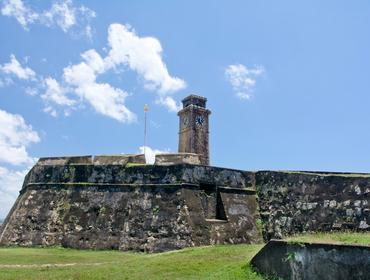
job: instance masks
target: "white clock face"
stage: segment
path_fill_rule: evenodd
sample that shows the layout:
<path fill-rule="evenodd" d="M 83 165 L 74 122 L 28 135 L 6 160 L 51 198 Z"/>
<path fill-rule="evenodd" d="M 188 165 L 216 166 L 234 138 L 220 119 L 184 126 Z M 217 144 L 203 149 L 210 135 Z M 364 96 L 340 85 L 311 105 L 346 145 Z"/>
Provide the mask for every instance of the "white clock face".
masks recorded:
<path fill-rule="evenodd" d="M 200 115 L 198 115 L 197 117 L 196 115 L 195 122 L 197 126 L 202 126 L 204 123 L 204 117 Z"/>

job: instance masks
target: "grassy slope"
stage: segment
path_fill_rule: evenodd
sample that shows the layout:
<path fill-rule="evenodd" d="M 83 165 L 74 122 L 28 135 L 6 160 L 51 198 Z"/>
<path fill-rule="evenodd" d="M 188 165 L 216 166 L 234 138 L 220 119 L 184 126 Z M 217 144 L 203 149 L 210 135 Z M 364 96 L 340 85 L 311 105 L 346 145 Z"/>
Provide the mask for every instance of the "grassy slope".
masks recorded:
<path fill-rule="evenodd" d="M 263 279 L 254 273 L 247 263 L 263 245 L 231 245 L 227 246 L 201 247 L 159 254 L 150 254 L 128 253 L 113 251 L 85 251 L 57 248 L 0 248 L 0 279 L 7 279 L 107 279 L 251 279 Z M 68 267 L 40 267 L 41 264 L 78 264 Z M 4 267 L 4 265 L 13 265 L 15 264 L 26 265 L 34 264 L 36 267 Z"/>
<path fill-rule="evenodd" d="M 248 263 L 263 245 L 226 245 L 224 246 L 215 246 L 194 248 L 158 254 L 149 254 L 108 251 L 76 250 L 60 248 L 0 248 L 0 279 L 61 279 L 65 280 L 70 279 L 240 279 L 257 280 L 262 278 L 254 273 Z M 327 242 L 370 245 L 370 233 L 318 233 L 291 237 L 286 239 L 295 242 Z M 72 266 L 57 267 L 53 266 L 48 267 L 44 264 L 68 264 Z M 26 265 L 26 267 L 17 267 L 13 265 Z M 13 267 L 5 267 L 9 264 Z"/>

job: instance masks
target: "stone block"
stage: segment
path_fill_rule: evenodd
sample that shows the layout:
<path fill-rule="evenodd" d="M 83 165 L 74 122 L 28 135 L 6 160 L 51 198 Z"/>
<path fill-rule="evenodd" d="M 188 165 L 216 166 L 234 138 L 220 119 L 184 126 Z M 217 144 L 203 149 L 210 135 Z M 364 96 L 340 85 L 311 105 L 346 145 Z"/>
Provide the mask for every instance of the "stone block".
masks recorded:
<path fill-rule="evenodd" d="M 90 156 L 78 156 L 58 157 L 50 157 L 40 158 L 37 163 L 37 165 L 59 165 L 78 164 L 92 164 L 92 156 L 88 155 Z"/>
<path fill-rule="evenodd" d="M 176 154 L 157 154 L 155 158 L 155 165 L 166 165 L 185 164 L 197 164 L 197 165 L 201 164 L 200 157 L 199 155 L 190 153 L 180 153 Z"/>
<path fill-rule="evenodd" d="M 285 279 L 320 280 L 324 279 L 329 280 L 346 280 L 350 279 L 363 280 L 369 279 L 370 263 L 370 246 L 365 246 L 311 243 L 290 243 L 286 241 L 272 240 L 263 247 L 251 261 L 252 266 L 260 273 L 270 279 Z"/>
<path fill-rule="evenodd" d="M 132 155 L 97 155 L 99 156 L 95 156 L 93 160 L 93 164 L 98 165 L 125 165 L 130 162 Z"/>

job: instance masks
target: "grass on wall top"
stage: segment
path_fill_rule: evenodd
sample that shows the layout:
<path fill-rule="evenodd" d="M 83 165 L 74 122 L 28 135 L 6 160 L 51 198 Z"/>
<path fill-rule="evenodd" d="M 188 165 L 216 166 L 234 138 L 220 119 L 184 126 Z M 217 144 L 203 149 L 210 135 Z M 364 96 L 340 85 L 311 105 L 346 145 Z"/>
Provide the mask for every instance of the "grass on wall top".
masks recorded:
<path fill-rule="evenodd" d="M 292 242 L 322 243 L 326 243 L 352 245 L 363 245 L 370 246 L 370 232 L 333 232 L 331 233 L 315 233 L 300 235 L 292 236 L 285 239 Z"/>

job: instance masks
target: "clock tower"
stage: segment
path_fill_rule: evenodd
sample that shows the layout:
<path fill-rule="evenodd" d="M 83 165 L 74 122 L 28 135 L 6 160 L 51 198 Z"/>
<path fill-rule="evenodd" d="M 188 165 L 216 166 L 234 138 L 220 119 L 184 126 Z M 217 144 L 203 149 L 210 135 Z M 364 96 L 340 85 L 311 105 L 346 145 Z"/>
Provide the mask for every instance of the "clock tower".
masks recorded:
<path fill-rule="evenodd" d="M 212 112 L 206 108 L 207 98 L 195 95 L 191 95 L 182 100 L 183 105 L 183 109 L 178 112 L 180 124 L 179 125 L 179 153 L 194 153 L 200 155 L 200 160 L 203 165 L 209 165 L 210 162 L 209 157 L 209 116 Z"/>

